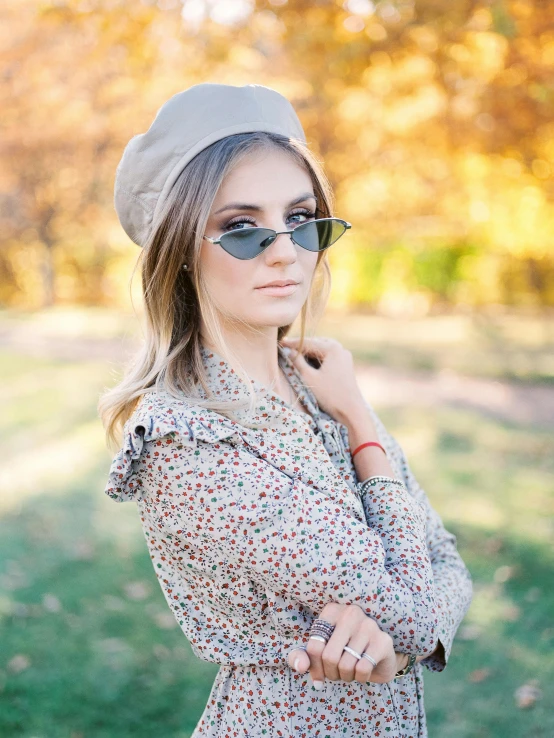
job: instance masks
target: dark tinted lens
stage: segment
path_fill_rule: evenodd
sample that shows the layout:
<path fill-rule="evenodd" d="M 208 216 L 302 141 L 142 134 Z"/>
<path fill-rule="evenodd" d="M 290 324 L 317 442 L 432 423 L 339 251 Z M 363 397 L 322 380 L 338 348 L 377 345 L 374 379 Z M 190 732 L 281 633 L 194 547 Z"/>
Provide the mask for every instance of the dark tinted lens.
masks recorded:
<path fill-rule="evenodd" d="M 220 239 L 221 246 L 229 253 L 235 257 L 241 259 L 250 259 L 255 257 L 265 249 L 275 238 L 275 234 L 272 230 L 261 228 L 246 228 L 223 234 Z"/>
<path fill-rule="evenodd" d="M 318 220 L 305 223 L 298 226 L 294 229 L 294 240 L 305 249 L 312 251 L 320 251 L 326 249 L 345 233 L 346 227 L 342 221 L 335 219 L 330 219 L 326 220 Z"/>

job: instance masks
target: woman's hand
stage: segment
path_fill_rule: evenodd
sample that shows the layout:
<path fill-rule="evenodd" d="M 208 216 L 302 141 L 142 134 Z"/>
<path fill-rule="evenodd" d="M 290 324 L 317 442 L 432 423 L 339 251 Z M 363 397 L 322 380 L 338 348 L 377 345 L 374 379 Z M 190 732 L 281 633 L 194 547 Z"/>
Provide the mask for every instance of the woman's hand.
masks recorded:
<path fill-rule="evenodd" d="M 364 399 L 356 380 L 353 357 L 352 353 L 343 347 L 341 343 L 335 339 L 324 337 L 304 338 L 302 350 L 295 354 L 291 353 L 290 357 L 305 383 L 313 392 L 320 407 L 335 419 L 340 421 L 359 409 L 364 404 Z M 301 339 L 284 337 L 280 342 L 284 347 L 288 347 L 297 352 Z M 305 356 L 314 357 L 321 363 L 317 370 L 306 361 Z"/>
<path fill-rule="evenodd" d="M 307 652 L 300 649 L 291 651 L 288 656 L 289 666 L 303 675 L 309 668 L 311 678 L 316 688 L 322 688 L 325 677 L 333 682 L 338 680 L 382 683 L 391 681 L 396 673 L 405 663 L 404 655 L 395 653 L 391 636 L 380 629 L 376 622 L 357 605 L 343 605 L 336 603 L 328 603 L 318 616 L 336 627 L 327 643 L 311 639 L 307 643 Z M 343 649 L 347 645 L 360 654 L 366 652 L 378 663 L 375 668 L 367 658 L 357 658 Z"/>

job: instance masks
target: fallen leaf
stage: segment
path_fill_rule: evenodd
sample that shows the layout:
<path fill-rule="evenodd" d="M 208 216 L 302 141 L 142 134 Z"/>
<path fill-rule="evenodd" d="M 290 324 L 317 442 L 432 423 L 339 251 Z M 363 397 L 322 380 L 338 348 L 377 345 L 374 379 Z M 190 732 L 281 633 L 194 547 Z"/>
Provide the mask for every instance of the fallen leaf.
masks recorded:
<path fill-rule="evenodd" d="M 153 652 L 157 659 L 161 661 L 170 658 L 171 652 L 167 647 L 162 644 L 155 644 L 153 647 Z"/>
<path fill-rule="evenodd" d="M 13 606 L 12 613 L 15 617 L 27 617 L 30 613 L 30 609 L 28 605 L 24 603 L 18 602 L 13 602 Z"/>
<path fill-rule="evenodd" d="M 518 605 L 513 604 L 509 604 L 504 606 L 502 610 L 502 615 L 505 620 L 512 622 L 518 621 L 521 615 L 521 610 Z"/>
<path fill-rule="evenodd" d="M 43 596 L 42 602 L 44 609 L 50 612 L 59 612 L 62 608 L 60 601 L 55 595 L 48 593 Z"/>
<path fill-rule="evenodd" d="M 128 651 L 130 647 L 127 641 L 120 638 L 114 637 L 112 638 L 108 638 L 97 641 L 97 646 L 105 652 L 108 653 L 120 653 Z"/>
<path fill-rule="evenodd" d="M 494 577 L 494 581 L 499 583 L 503 583 L 507 581 L 513 577 L 515 572 L 515 567 L 511 566 L 504 565 L 495 570 Z"/>
<path fill-rule="evenodd" d="M 104 595 L 103 601 L 104 603 L 104 608 L 111 611 L 118 612 L 125 610 L 127 605 L 123 599 L 110 595 Z"/>
<path fill-rule="evenodd" d="M 504 544 L 503 539 L 493 537 L 489 539 L 484 542 L 483 547 L 486 553 L 493 554 L 498 553 L 502 548 Z"/>
<path fill-rule="evenodd" d="M 530 588 L 527 592 L 524 597 L 525 601 L 532 603 L 538 601 L 541 595 L 541 589 L 537 586 Z"/>
<path fill-rule="evenodd" d="M 102 658 L 103 663 L 115 669 L 123 669 L 129 666 L 134 661 L 134 650 L 128 642 L 120 638 L 115 637 L 96 641 L 96 648 Z"/>
<path fill-rule="evenodd" d="M 124 588 L 126 595 L 129 599 L 136 600 L 142 600 L 147 599 L 149 595 L 151 590 L 150 586 L 147 582 L 139 581 L 127 583 Z"/>
<path fill-rule="evenodd" d="M 29 657 L 23 654 L 16 654 L 7 664 L 7 668 L 9 672 L 16 673 L 20 673 L 25 670 L 31 665 L 31 661 Z"/>
<path fill-rule="evenodd" d="M 514 695 L 517 706 L 521 709 L 526 709 L 535 705 L 536 701 L 542 698 L 542 692 L 537 685 L 536 680 L 522 685 L 515 690 Z"/>
<path fill-rule="evenodd" d="M 468 679 L 471 683 L 479 683 L 484 681 L 489 678 L 492 673 L 490 669 L 486 668 L 482 668 L 473 671 L 469 674 Z"/>
<path fill-rule="evenodd" d="M 159 628 L 167 630 L 175 628 L 178 624 L 176 619 L 174 615 L 170 612 L 157 612 L 153 617 L 156 624 Z"/>
<path fill-rule="evenodd" d="M 30 586 L 31 582 L 27 575 L 22 571 L 14 567 L 13 569 L 0 577 L 0 586 L 7 591 L 12 591 Z"/>

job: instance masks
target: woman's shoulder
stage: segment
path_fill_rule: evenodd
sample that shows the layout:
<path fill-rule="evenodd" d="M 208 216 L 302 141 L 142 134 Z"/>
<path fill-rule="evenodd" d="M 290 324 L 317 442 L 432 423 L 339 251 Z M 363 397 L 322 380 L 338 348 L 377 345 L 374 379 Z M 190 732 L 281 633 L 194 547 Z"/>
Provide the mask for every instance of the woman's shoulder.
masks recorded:
<path fill-rule="evenodd" d="M 165 390 L 148 392 L 141 397 L 134 411 L 125 424 L 125 432 L 142 434 L 145 441 L 155 439 L 171 433 L 178 433 L 183 435 L 183 441 L 188 440 L 193 446 L 196 439 L 211 441 L 220 440 L 230 434 L 236 432 L 237 423 L 223 415 L 182 398 L 176 397 Z"/>
<path fill-rule="evenodd" d="M 138 465 L 146 443 L 158 440 L 170 436 L 179 438 L 179 443 L 195 449 L 198 440 L 214 443 L 233 436 L 237 433 L 237 423 L 216 412 L 172 395 L 165 390 L 157 391 L 152 390 L 142 395 L 131 415 L 124 424 L 122 446 L 112 460 L 105 492 L 112 499 L 118 502 L 131 500 L 136 497 L 140 482 L 137 476 Z"/>

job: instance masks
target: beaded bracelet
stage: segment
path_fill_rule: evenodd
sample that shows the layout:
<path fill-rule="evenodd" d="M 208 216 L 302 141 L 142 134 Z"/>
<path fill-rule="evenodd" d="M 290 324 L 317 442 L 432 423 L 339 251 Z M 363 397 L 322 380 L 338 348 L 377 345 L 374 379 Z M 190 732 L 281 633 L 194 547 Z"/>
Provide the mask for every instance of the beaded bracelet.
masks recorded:
<path fill-rule="evenodd" d="M 367 484 L 368 485 L 371 481 L 376 480 L 380 482 L 392 482 L 400 485 L 406 489 L 405 483 L 402 480 L 388 476 L 382 475 L 373 475 L 359 483 L 362 492 Z"/>

